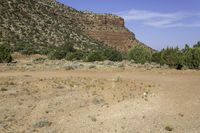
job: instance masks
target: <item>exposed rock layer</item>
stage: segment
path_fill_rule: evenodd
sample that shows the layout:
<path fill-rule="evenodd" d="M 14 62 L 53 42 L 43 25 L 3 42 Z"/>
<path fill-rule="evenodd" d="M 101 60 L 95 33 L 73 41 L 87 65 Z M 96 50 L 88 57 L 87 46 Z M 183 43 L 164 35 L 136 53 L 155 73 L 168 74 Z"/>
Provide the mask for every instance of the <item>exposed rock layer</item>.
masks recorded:
<path fill-rule="evenodd" d="M 85 34 L 99 41 L 101 41 L 107 44 L 112 47 L 116 48 L 121 51 L 127 51 L 131 46 L 138 44 L 143 45 L 145 45 L 141 43 L 135 38 L 135 34 L 131 32 L 125 27 L 125 23 L 123 18 L 114 15 L 108 14 L 100 14 L 88 13 L 84 13 L 83 15 L 82 22 L 86 25 L 87 28 L 83 30 Z"/>

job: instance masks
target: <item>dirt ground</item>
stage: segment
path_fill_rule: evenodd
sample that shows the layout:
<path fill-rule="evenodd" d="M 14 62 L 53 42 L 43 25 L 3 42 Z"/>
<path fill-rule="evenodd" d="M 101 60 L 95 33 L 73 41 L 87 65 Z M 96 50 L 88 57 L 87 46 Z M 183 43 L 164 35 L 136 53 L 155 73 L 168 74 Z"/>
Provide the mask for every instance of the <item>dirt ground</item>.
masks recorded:
<path fill-rule="evenodd" d="M 22 71 L 18 70 L 4 71 L 0 72 L 0 133 L 165 133 L 169 132 L 180 133 L 200 133 L 200 71 L 190 70 L 183 70 L 179 71 L 170 69 L 156 69 L 148 70 L 136 68 L 134 69 L 113 69 L 108 69 L 68 70 L 54 70 Z"/>

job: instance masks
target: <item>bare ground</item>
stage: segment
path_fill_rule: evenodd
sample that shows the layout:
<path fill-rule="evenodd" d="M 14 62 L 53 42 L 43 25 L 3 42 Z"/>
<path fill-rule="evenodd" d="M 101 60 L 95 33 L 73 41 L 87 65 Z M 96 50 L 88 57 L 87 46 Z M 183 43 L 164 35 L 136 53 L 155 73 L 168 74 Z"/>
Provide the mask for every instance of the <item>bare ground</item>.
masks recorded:
<path fill-rule="evenodd" d="M 111 69 L 99 69 L 77 70 L 65 71 L 67 70 L 53 70 L 17 71 L 13 70 L 0 72 L 0 133 L 163 133 L 167 132 L 182 133 L 200 133 L 200 71 L 188 70 L 179 71 L 170 69 L 156 69 L 148 70 L 136 68 L 134 69 Z"/>

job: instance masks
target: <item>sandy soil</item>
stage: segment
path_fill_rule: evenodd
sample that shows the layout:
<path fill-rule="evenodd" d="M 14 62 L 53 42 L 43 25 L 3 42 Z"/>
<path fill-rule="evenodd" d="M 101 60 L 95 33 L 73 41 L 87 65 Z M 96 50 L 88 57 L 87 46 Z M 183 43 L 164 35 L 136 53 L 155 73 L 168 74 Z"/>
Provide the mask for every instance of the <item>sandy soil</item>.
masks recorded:
<path fill-rule="evenodd" d="M 108 69 L 106 70 L 96 69 L 90 70 L 70 70 L 72 71 L 58 70 L 28 71 L 6 71 L 0 73 L 0 133 L 165 133 L 169 132 L 180 133 L 200 133 L 200 71 L 188 70 L 183 71 L 154 69 L 150 70 L 138 69 Z"/>

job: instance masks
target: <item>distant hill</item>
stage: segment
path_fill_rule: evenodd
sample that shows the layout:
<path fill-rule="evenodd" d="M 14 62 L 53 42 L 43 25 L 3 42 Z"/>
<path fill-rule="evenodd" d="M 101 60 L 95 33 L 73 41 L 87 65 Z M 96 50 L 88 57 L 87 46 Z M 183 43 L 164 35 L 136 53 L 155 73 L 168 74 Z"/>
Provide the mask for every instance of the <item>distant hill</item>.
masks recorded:
<path fill-rule="evenodd" d="M 139 42 L 135 37 L 134 33 L 130 32 L 124 25 L 124 21 L 123 18 L 114 15 L 108 14 L 97 14 L 89 12 L 78 11 L 70 7 L 64 5 L 54 0 L 1 0 L 0 7 L 0 41 L 5 41 L 10 43 L 14 48 L 19 46 L 26 47 L 31 47 L 38 50 L 47 48 L 47 47 L 63 45 L 65 43 L 69 41 L 74 43 L 74 48 L 79 50 L 88 52 L 92 50 L 100 50 L 109 47 L 115 48 L 123 52 L 128 50 L 132 46 L 137 44 L 144 45 L 144 44 Z"/>

